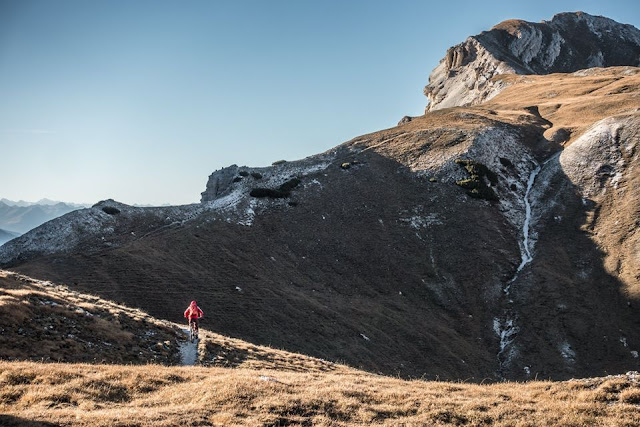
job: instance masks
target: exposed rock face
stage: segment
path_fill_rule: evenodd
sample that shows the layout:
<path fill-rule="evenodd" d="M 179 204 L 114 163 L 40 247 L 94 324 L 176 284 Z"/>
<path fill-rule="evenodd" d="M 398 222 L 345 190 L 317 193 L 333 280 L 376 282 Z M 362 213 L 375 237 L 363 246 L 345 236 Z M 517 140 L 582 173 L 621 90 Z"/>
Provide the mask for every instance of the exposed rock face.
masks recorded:
<path fill-rule="evenodd" d="M 239 167 L 235 164 L 216 171 L 210 175 L 206 186 L 206 190 L 201 194 L 201 202 L 203 203 L 208 202 L 229 194 L 234 180 L 238 175 Z"/>
<path fill-rule="evenodd" d="M 573 72 L 584 68 L 624 65 L 638 66 L 640 62 L 640 30 L 630 25 L 621 24 L 607 18 L 576 12 L 555 15 L 552 20 L 535 23 L 518 20 L 511 20 L 500 23 L 489 31 L 470 37 L 464 42 L 449 49 L 444 57 L 430 75 L 429 82 L 424 91 L 430 102 L 425 111 L 457 106 L 472 105 L 489 100 L 506 87 L 506 83 L 493 77 L 502 74 L 545 74 L 561 72 Z"/>

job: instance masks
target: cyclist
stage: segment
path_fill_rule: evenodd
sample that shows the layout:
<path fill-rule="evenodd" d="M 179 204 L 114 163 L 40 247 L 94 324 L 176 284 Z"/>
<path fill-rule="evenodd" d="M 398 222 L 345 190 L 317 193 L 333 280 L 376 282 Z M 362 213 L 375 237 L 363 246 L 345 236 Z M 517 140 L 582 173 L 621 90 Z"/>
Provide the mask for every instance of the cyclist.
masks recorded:
<path fill-rule="evenodd" d="M 184 317 L 188 319 L 189 323 L 190 329 L 193 321 L 195 329 L 197 331 L 199 326 L 198 323 L 198 319 L 202 318 L 204 315 L 203 311 L 198 307 L 195 300 L 190 303 L 188 308 L 184 311 Z"/>

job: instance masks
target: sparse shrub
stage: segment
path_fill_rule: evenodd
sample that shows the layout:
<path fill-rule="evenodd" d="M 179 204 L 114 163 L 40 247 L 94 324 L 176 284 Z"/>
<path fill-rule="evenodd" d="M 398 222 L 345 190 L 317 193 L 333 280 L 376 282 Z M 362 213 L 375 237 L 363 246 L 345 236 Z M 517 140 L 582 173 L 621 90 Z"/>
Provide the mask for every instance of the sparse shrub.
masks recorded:
<path fill-rule="evenodd" d="M 281 185 L 279 188 L 280 191 L 288 193 L 298 186 L 301 182 L 302 181 L 298 178 L 292 178 Z"/>
<path fill-rule="evenodd" d="M 257 172 L 252 172 L 250 175 L 255 179 L 257 180 L 262 179 L 263 175 Z"/>
<path fill-rule="evenodd" d="M 234 183 L 240 182 L 243 178 L 239 176 L 237 178 L 236 176 L 233 180 Z"/>
<path fill-rule="evenodd" d="M 499 160 L 502 165 L 509 168 L 513 169 L 514 167 L 513 163 L 508 159 L 506 158 L 500 157 Z"/>
<path fill-rule="evenodd" d="M 239 175 L 242 177 L 246 177 L 250 174 L 246 171 L 239 171 Z"/>
<path fill-rule="evenodd" d="M 102 211 L 110 215 L 116 215 L 120 213 L 120 210 L 114 207 L 110 206 L 106 206 L 102 208 Z"/>
<path fill-rule="evenodd" d="M 279 160 L 274 162 L 273 161 L 272 166 L 276 166 L 286 163 L 286 160 Z"/>
<path fill-rule="evenodd" d="M 456 181 L 457 185 L 468 190 L 467 193 L 470 197 L 478 198 L 491 201 L 497 201 L 498 198 L 494 190 L 487 185 L 483 178 L 487 178 L 492 185 L 496 185 L 498 180 L 498 176 L 483 164 L 475 161 L 469 160 L 457 159 L 455 162 L 465 169 L 470 176 L 470 178 Z"/>
<path fill-rule="evenodd" d="M 479 188 L 481 184 L 480 180 L 474 179 L 472 176 L 472 178 L 460 180 L 456 181 L 456 184 L 461 187 L 470 190 L 474 190 Z"/>
<path fill-rule="evenodd" d="M 289 193 L 285 193 L 276 189 L 262 188 L 256 188 L 251 190 L 250 196 L 258 198 L 262 198 L 266 197 L 273 198 L 285 198 L 289 196 Z"/>
<path fill-rule="evenodd" d="M 284 198 L 289 197 L 292 190 L 298 186 L 302 181 L 298 178 L 292 178 L 281 185 L 278 189 L 260 188 L 256 188 L 250 191 L 250 196 L 260 198 L 268 197 L 271 198 Z"/>
<path fill-rule="evenodd" d="M 345 169 L 349 169 L 351 167 L 351 163 L 349 162 L 345 162 L 341 164 L 341 168 L 347 170 Z"/>
<path fill-rule="evenodd" d="M 516 184 L 511 184 L 510 189 L 513 191 L 517 191 L 517 187 Z"/>

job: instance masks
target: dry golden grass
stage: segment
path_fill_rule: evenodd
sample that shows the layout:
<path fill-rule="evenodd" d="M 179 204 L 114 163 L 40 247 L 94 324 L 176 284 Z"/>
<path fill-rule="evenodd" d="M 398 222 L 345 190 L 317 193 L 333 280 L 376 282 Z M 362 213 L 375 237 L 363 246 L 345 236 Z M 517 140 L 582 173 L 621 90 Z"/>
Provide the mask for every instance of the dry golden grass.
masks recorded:
<path fill-rule="evenodd" d="M 136 364 L 159 363 L 171 365 L 180 363 L 178 352 L 179 345 L 187 339 L 181 329 L 187 326 L 154 318 L 145 312 L 89 295 L 73 291 L 66 287 L 35 279 L 0 269 L 0 360 L 23 360 L 76 363 L 131 363 Z M 198 351 L 198 364 L 209 366 L 309 372 L 337 372 L 347 368 L 341 365 L 304 355 L 252 344 L 245 341 L 217 334 L 201 329 Z"/>
<path fill-rule="evenodd" d="M 198 352 L 199 356 L 199 364 L 203 366 L 268 370 L 274 370 L 282 372 L 327 372 L 338 373 L 352 370 L 343 365 L 320 359 L 300 354 L 258 345 L 254 345 L 245 341 L 216 334 L 201 329 Z"/>
<path fill-rule="evenodd" d="M 66 287 L 1 270 L 0 271 L 0 359 L 17 360 L 36 360 L 72 362 L 127 363 L 147 363 L 151 361 L 156 363 L 175 364 L 179 361 L 177 340 L 184 336 L 174 323 L 155 319 L 142 311 L 104 300 L 94 296 L 75 292 Z"/>
<path fill-rule="evenodd" d="M 498 117 L 502 117 L 510 111 L 519 111 L 528 106 L 537 106 L 542 117 L 552 123 L 552 129 L 566 128 L 570 133 L 569 143 L 578 138 L 589 126 L 604 118 L 636 111 L 640 106 L 640 69 L 635 67 L 612 67 L 591 69 L 577 73 L 536 76 L 503 75 L 495 77 L 512 85 L 490 101 L 477 107 L 481 109 L 495 109 L 498 113 Z"/>
<path fill-rule="evenodd" d="M 336 426 L 359 425 L 477 425 L 519 426 L 558 425 L 585 426 L 597 425 L 616 426 L 640 426 L 640 388 L 638 375 L 559 382 L 504 383 L 485 385 L 438 382 L 408 381 L 344 369 L 341 373 L 280 372 L 246 369 L 188 367 L 42 364 L 30 362 L 2 362 L 0 368 L 0 423 L 4 425 L 32 421 L 84 426 L 139 425 L 144 426 L 195 425 L 304 425 Z"/>
<path fill-rule="evenodd" d="M 371 150 L 404 164 L 414 170 L 437 169 L 449 160 L 467 151 L 474 137 L 488 127 L 510 125 L 517 126 L 523 131 L 530 131 L 534 140 L 542 128 L 546 139 L 553 140 L 558 130 L 567 135 L 559 139 L 554 142 L 567 146 L 575 140 L 589 127 L 601 119 L 636 111 L 640 105 L 640 67 L 609 67 L 568 74 L 553 74 L 540 76 L 507 74 L 493 77 L 509 84 L 499 95 L 487 102 L 476 106 L 448 108 L 431 112 L 398 126 L 358 137 L 345 144 L 358 149 Z M 529 107 L 538 107 L 539 115 L 532 111 Z"/>

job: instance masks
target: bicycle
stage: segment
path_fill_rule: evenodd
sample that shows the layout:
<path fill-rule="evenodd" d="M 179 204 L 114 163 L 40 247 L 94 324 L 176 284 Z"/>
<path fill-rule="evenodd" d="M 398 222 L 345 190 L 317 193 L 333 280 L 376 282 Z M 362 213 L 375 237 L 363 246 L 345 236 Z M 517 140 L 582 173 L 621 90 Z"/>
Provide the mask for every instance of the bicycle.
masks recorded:
<path fill-rule="evenodd" d="M 198 332 L 199 334 L 199 328 L 197 323 L 195 320 L 191 320 L 189 324 L 189 338 L 191 343 L 199 339 Z"/>

